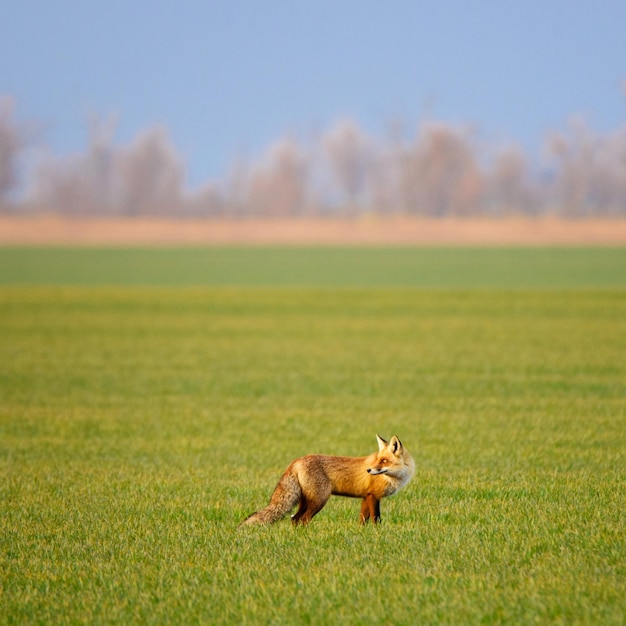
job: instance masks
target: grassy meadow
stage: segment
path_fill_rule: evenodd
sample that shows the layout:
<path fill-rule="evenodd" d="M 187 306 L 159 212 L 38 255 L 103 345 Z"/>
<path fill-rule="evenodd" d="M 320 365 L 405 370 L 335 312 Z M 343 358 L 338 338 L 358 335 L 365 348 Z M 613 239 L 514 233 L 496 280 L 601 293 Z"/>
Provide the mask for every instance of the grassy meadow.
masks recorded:
<path fill-rule="evenodd" d="M 59 249 L 0 248 L 0 624 L 625 624 L 626 614 L 626 249 L 617 249 Z M 292 459 L 310 452 L 362 456 L 375 450 L 375 434 L 398 435 L 416 459 L 416 477 L 401 493 L 382 501 L 382 525 L 358 526 L 359 501 L 334 497 L 308 527 L 293 529 L 287 520 L 268 528 L 236 528 L 243 517 L 265 505 L 277 480 Z"/>

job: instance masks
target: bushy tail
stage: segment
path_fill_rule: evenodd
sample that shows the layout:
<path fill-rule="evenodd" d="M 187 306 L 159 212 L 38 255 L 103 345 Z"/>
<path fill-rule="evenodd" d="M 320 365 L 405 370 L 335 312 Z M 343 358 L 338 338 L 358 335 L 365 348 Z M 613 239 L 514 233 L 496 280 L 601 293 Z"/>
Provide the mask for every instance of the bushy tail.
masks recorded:
<path fill-rule="evenodd" d="M 244 520 L 241 525 L 271 524 L 281 519 L 294 508 L 301 498 L 302 491 L 298 481 L 295 475 L 291 473 L 285 473 L 281 478 L 276 487 L 272 495 L 268 506 L 254 513 Z"/>

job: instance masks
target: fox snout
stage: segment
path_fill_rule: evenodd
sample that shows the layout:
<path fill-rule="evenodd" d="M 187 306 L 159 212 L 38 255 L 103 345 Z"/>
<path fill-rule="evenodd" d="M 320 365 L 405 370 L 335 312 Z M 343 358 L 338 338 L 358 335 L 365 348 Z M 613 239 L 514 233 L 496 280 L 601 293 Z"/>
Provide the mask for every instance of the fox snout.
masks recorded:
<path fill-rule="evenodd" d="M 380 474 L 384 474 L 387 473 L 388 469 L 386 468 L 368 468 L 367 471 L 370 474 L 376 475 Z"/>

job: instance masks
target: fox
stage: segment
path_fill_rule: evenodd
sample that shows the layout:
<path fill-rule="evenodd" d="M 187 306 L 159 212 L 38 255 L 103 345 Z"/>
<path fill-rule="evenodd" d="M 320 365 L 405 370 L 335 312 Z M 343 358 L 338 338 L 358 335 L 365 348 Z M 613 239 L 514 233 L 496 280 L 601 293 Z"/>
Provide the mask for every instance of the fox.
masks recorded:
<path fill-rule="evenodd" d="M 277 522 L 298 505 L 298 509 L 291 519 L 293 525 L 307 525 L 318 512 L 325 506 L 331 495 L 336 495 L 362 499 L 359 522 L 364 524 L 370 521 L 375 524 L 381 523 L 380 500 L 394 494 L 408 484 L 415 472 L 414 460 L 395 434 L 388 442 L 377 434 L 378 451 L 364 457 L 354 457 L 319 455 L 312 454 L 294 460 L 282 475 L 272 495 L 268 506 L 250 515 L 239 525 L 268 525 Z"/>

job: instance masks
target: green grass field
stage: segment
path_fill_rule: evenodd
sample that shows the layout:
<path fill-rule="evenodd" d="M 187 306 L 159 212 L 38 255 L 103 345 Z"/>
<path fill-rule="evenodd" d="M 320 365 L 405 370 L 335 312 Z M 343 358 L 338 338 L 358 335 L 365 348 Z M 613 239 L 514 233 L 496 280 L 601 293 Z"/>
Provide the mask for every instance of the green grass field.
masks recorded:
<path fill-rule="evenodd" d="M 626 608 L 626 250 L 413 250 L 124 250 L 119 260 L 112 250 L 0 249 L 0 624 L 625 624 Z M 365 456 L 376 448 L 375 434 L 398 435 L 416 458 L 416 476 L 405 490 L 382 502 L 382 525 L 358 526 L 359 501 L 334 497 L 307 528 L 293 529 L 287 520 L 272 527 L 236 529 L 243 517 L 265 505 L 279 476 L 293 458 L 311 452 Z"/>
<path fill-rule="evenodd" d="M 380 248 L 273 248 L 269 247 L 157 248 L 103 248 L 86 250 L 78 248 L 0 248 L 0 285 L 33 284 L 156 286 L 256 286 L 343 287 L 492 288 L 579 288 L 626 287 L 626 248 Z"/>

